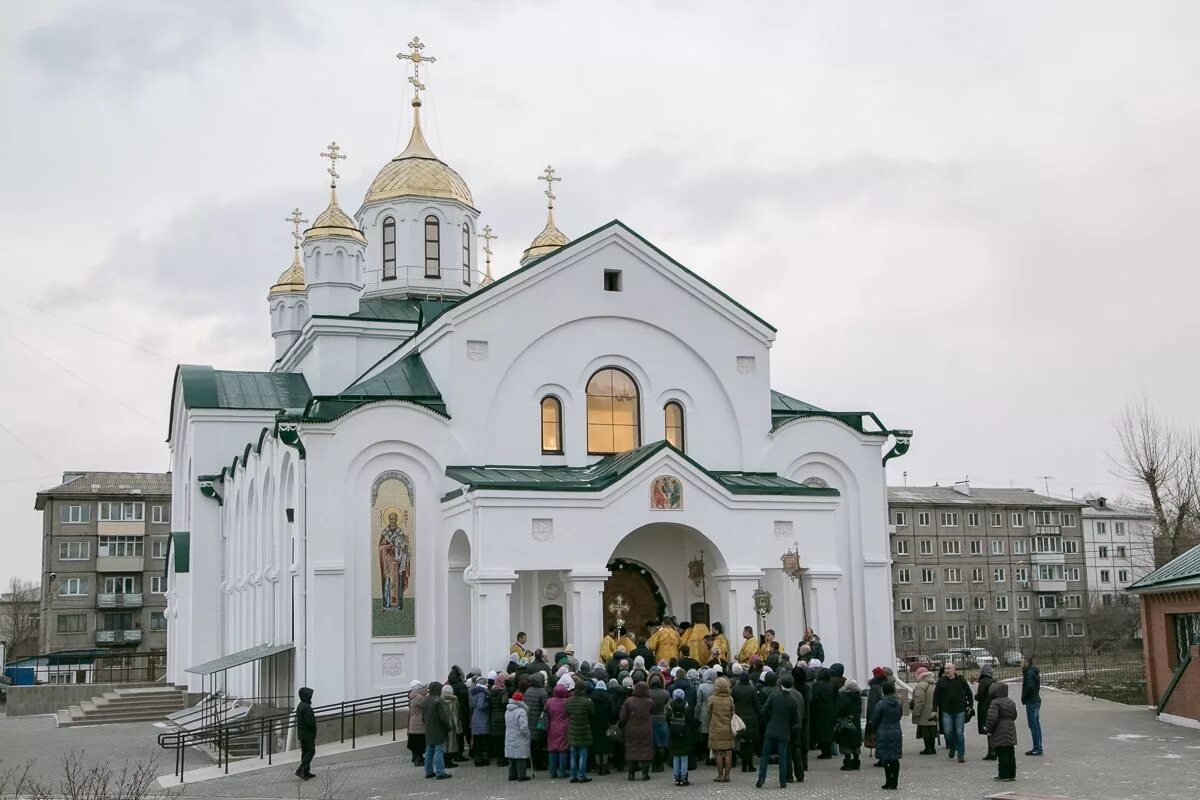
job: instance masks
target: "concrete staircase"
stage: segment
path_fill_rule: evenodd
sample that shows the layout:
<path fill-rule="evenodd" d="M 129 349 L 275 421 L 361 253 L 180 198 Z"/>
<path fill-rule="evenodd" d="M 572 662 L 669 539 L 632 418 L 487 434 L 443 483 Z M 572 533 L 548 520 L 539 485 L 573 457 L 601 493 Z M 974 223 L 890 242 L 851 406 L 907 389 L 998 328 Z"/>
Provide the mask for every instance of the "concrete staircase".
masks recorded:
<path fill-rule="evenodd" d="M 166 715 L 184 708 L 186 699 L 186 690 L 165 685 L 160 687 L 120 689 L 81 702 L 57 713 L 59 727 L 135 722 L 156 721 L 164 719 Z"/>

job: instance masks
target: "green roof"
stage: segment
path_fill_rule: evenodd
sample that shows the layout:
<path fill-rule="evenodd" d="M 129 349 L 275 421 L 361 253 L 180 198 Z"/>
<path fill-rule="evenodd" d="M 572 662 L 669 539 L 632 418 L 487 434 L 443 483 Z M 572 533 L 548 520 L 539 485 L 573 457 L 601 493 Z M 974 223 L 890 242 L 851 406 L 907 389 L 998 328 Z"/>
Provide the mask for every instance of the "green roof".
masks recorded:
<path fill-rule="evenodd" d="M 449 416 L 443 399 L 438 389 L 419 354 L 413 353 L 388 367 L 374 377 L 358 382 L 336 395 L 314 397 L 304 410 L 302 418 L 311 421 L 330 421 L 368 403 L 386 400 L 402 400 L 428 408 L 444 416 Z"/>
<path fill-rule="evenodd" d="M 444 310 L 458 302 L 459 298 L 438 300 L 422 297 L 376 297 L 361 299 L 359 306 L 359 310 L 350 314 L 347 318 L 369 321 L 412 323 L 421 326 L 438 315 Z M 331 315 L 313 315 L 319 317 Z"/>
<path fill-rule="evenodd" d="M 1138 581 L 1126 588 L 1130 591 L 1180 589 L 1200 588 L 1200 545 L 1197 545 Z"/>
<path fill-rule="evenodd" d="M 892 433 L 872 411 L 829 411 L 771 389 L 771 409 L 772 431 L 793 420 L 800 418 L 823 417 L 837 420 L 862 433 L 875 434 L 885 434 Z M 873 421 L 878 429 L 867 429 L 866 424 L 867 420 Z"/>
<path fill-rule="evenodd" d="M 205 365 L 179 365 L 177 369 L 178 385 L 182 390 L 182 400 L 185 408 L 208 409 L 279 410 L 304 408 L 313 396 L 302 373 L 287 373 L 217 370 Z"/>
<path fill-rule="evenodd" d="M 793 495 L 838 496 L 837 489 L 809 487 L 772 473 L 756 473 L 708 470 L 663 440 L 623 453 L 607 456 L 595 463 L 584 467 L 552 466 L 451 466 L 446 469 L 447 476 L 473 489 L 594 492 L 602 490 L 614 484 L 661 450 L 669 448 L 731 493 L 737 495 Z M 447 499 L 460 494 L 460 490 L 447 495 Z"/>

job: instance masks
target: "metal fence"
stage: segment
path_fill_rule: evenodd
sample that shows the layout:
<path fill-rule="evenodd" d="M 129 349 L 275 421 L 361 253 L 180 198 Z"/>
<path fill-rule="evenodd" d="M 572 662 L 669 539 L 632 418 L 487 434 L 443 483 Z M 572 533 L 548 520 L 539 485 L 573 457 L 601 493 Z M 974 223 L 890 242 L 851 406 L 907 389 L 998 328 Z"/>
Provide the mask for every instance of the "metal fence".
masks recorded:
<path fill-rule="evenodd" d="M 123 654 L 102 655 L 96 656 L 92 665 L 90 683 L 135 683 L 165 681 L 167 660 L 165 651 Z"/>

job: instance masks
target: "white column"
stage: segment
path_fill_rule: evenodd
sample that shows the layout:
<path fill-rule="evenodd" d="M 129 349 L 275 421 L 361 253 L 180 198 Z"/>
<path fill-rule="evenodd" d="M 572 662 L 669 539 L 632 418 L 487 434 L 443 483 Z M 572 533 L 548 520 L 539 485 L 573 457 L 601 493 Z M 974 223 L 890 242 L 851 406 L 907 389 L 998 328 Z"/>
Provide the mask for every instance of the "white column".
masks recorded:
<path fill-rule="evenodd" d="M 840 630 L 837 590 L 842 578 L 842 570 L 836 567 L 814 567 L 804 571 L 804 582 L 807 590 L 808 614 L 809 624 L 820 638 L 829 663 L 841 662 L 849 656 L 843 651 Z"/>
<path fill-rule="evenodd" d="M 517 576 L 512 570 L 476 570 L 466 578 L 472 586 L 471 641 L 471 666 L 477 666 L 486 672 L 492 670 L 502 670 L 506 664 L 510 645 L 516 631 L 509 631 L 511 616 L 511 595 Z"/>
<path fill-rule="evenodd" d="M 594 660 L 594 656 L 587 656 L 598 651 L 603 632 L 603 591 L 605 582 L 610 576 L 608 569 L 575 569 L 567 573 L 565 584 L 568 600 L 569 624 L 567 628 L 569 643 L 573 644 L 581 660 Z"/>
<path fill-rule="evenodd" d="M 714 575 L 719 595 L 723 597 L 725 607 L 728 611 L 729 618 L 726 624 L 726 634 L 731 650 L 731 657 L 736 654 L 742 643 L 742 628 L 748 625 L 757 632 L 757 616 L 754 609 L 753 593 L 759 586 L 764 573 L 761 569 L 729 570 Z"/>
<path fill-rule="evenodd" d="M 858 660 L 858 674 L 864 674 L 877 665 L 892 666 L 896 656 L 893 599 L 891 591 L 891 573 L 890 559 L 866 560 L 863 577 L 865 618 L 861 623 L 865 630 L 865 651 Z"/>

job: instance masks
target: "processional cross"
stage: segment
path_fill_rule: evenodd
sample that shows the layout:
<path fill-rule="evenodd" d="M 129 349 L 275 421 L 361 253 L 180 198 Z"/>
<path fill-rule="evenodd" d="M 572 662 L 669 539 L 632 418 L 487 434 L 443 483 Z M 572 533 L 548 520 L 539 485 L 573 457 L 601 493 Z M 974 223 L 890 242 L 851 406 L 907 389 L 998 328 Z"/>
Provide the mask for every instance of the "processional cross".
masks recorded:
<path fill-rule="evenodd" d="M 625 621 L 624 616 L 631 608 L 622 594 L 618 593 L 613 598 L 607 607 L 609 611 L 616 616 L 616 625 L 623 626 Z"/>
<path fill-rule="evenodd" d="M 556 171 L 552 166 L 548 165 L 545 169 L 542 175 L 538 176 L 538 180 L 546 181 L 547 185 L 545 192 L 548 199 L 548 208 L 552 209 L 554 200 L 557 198 L 553 193 L 553 182 L 562 182 L 562 178 L 556 176 Z"/>
<path fill-rule="evenodd" d="M 415 95 L 413 104 L 418 106 L 421 104 L 420 97 L 420 92 L 426 89 L 425 85 L 421 83 L 419 74 L 420 64 L 423 62 L 436 63 L 436 57 L 422 55 L 422 51 L 425 47 L 417 35 L 407 46 L 411 52 L 407 53 L 398 53 L 396 57 L 401 60 L 407 60 L 412 61 L 414 68 L 414 74 L 407 79 L 415 87 Z"/>
<path fill-rule="evenodd" d="M 332 165 L 326 170 L 331 176 L 331 188 L 336 188 L 336 181 L 340 176 L 336 170 L 336 164 L 339 159 L 344 160 L 348 156 L 340 154 L 340 147 L 335 141 L 331 141 L 327 148 L 326 152 L 320 154 L 321 157 L 330 159 Z"/>

